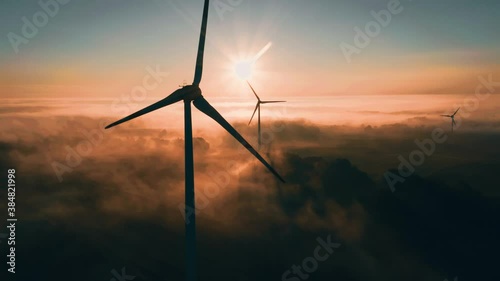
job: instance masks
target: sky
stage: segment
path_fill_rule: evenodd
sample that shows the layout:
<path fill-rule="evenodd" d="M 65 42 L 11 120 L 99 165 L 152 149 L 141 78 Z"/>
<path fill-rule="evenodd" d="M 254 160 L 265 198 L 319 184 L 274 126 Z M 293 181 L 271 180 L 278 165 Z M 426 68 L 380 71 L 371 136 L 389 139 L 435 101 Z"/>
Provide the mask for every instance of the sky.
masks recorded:
<path fill-rule="evenodd" d="M 400 13 L 392 15 L 389 23 L 357 54 L 353 54 L 349 63 L 340 46 L 344 43 L 354 45 L 355 27 L 363 28 L 374 19 L 371 11 L 387 10 L 389 1 L 277 1 L 236 1 L 234 7 L 223 1 L 212 1 L 209 22 L 204 81 L 202 87 L 207 97 L 233 97 L 243 92 L 248 95 L 248 88 L 234 74 L 233 68 L 237 61 L 254 56 L 270 41 L 273 46 L 258 60 L 251 82 L 275 96 L 293 97 L 371 94 L 463 94 L 473 91 L 478 74 L 498 73 L 500 42 L 494 27 L 499 25 L 498 9 L 500 4 L 496 1 L 400 1 Z M 192 82 L 202 6 L 200 1 L 154 0 L 140 1 L 71 1 L 59 7 L 59 11 L 25 44 L 19 45 L 17 55 L 7 35 L 11 32 L 22 36 L 23 16 L 32 21 L 34 13 L 42 10 L 37 1 L 2 1 L 0 12 L 2 17 L 0 48 L 0 84 L 2 96 L 17 97 L 114 97 L 134 87 L 143 78 L 146 67 L 159 67 L 170 74 L 161 88 L 151 92 L 156 96 L 164 96 L 172 92 L 182 83 Z"/>
<path fill-rule="evenodd" d="M 500 165 L 500 38 L 498 34 L 500 1 L 401 0 L 399 6 L 390 1 L 350 0 L 304 0 L 236 1 L 211 1 L 202 88 L 204 96 L 251 145 L 257 147 L 257 123 L 248 123 L 257 101 L 246 83 L 235 71 L 235 66 L 255 60 L 249 81 L 263 100 L 284 100 L 288 102 L 262 105 L 262 146 L 259 151 L 287 182 L 281 184 L 253 156 L 216 123 L 202 113 L 193 109 L 193 134 L 199 280 L 271 280 L 434 281 L 500 280 L 497 263 L 500 249 L 500 182 L 497 176 Z M 133 280 L 185 280 L 184 156 L 183 105 L 179 103 L 105 131 L 103 127 L 168 95 L 193 78 L 202 9 L 202 0 L 79 0 L 39 1 L 52 5 L 53 16 L 32 35 L 22 21 L 44 20 L 38 1 L 0 0 L 0 171 L 16 169 L 17 242 L 16 249 L 18 280 Z M 335 250 L 321 250 L 327 257 L 305 276 L 296 272 L 296 265 L 305 269 L 316 248 L 326 241 L 335 243 Z M 356 30 L 375 25 L 373 13 L 392 20 L 380 25 L 380 32 L 364 43 Z M 5 254 L 9 250 L 3 225 L 0 229 L 0 279 L 5 281 Z M 458 109 L 453 130 L 448 116 Z M 0 210 L 6 210 L 9 202 L 1 195 Z M 6 212 L 1 211 L 0 221 L 6 221 Z M 117 276 L 126 272 L 129 278 Z"/>

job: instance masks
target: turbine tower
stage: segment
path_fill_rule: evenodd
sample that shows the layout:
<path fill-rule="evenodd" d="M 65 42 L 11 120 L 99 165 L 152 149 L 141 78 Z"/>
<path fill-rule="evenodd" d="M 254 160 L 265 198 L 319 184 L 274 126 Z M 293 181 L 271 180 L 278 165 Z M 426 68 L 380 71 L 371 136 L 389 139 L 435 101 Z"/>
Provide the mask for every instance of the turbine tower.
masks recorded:
<path fill-rule="evenodd" d="M 204 50 L 208 17 L 209 4 L 209 0 L 205 0 L 202 21 L 194 79 L 193 84 L 184 86 L 163 99 L 149 106 L 111 124 L 106 127 L 106 129 L 113 127 L 143 115 L 175 103 L 180 101 L 184 101 L 184 113 L 185 153 L 185 203 L 186 207 L 185 212 L 186 250 L 186 280 L 191 281 L 197 281 L 196 246 L 195 214 L 190 212 L 190 210 L 195 210 L 194 180 L 193 149 L 192 124 L 191 115 L 191 101 L 196 108 L 214 120 L 220 125 L 246 148 L 251 153 L 272 173 L 281 181 L 284 182 L 283 178 L 279 175 L 271 165 L 266 162 L 263 158 L 208 102 L 203 96 L 199 85 L 202 79 Z M 191 215 L 190 219 L 187 218 Z"/>
<path fill-rule="evenodd" d="M 453 133 L 453 129 L 456 124 L 456 123 L 454 119 L 455 115 L 456 115 L 460 108 L 460 107 L 451 115 L 442 115 L 440 116 L 447 117 L 451 118 L 451 127 L 452 131 L 451 129 L 452 133 Z"/>
<path fill-rule="evenodd" d="M 257 110 L 258 112 L 258 148 L 260 151 L 261 143 L 261 117 L 260 112 L 261 112 L 260 108 L 261 104 L 278 103 L 287 102 L 285 101 L 262 101 L 256 93 L 254 89 L 248 81 L 247 82 L 251 89 L 257 99 L 257 103 L 255 109 L 249 122 L 248 124 L 249 126 Z"/>

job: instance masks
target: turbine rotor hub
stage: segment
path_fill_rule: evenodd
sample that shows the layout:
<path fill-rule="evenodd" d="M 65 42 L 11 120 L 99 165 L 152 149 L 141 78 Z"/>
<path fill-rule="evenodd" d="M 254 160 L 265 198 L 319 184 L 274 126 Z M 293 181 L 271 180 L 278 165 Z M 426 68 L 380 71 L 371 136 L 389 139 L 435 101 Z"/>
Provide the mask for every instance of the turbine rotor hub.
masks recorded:
<path fill-rule="evenodd" d="M 186 101 L 192 101 L 202 96 L 202 93 L 200 88 L 196 85 L 190 85 L 182 88 L 184 96 L 183 99 Z"/>

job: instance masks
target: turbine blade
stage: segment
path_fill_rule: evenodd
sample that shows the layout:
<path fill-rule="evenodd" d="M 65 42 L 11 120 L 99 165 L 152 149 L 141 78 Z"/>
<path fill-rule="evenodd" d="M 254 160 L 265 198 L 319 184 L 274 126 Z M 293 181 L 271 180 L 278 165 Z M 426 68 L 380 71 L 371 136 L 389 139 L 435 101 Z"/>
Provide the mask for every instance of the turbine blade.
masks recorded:
<path fill-rule="evenodd" d="M 442 115 L 440 116 L 447 117 L 451 117 L 451 115 Z"/>
<path fill-rule="evenodd" d="M 199 85 L 201 81 L 202 77 L 203 69 L 203 61 L 205 44 L 208 16 L 209 4 L 209 0 L 205 0 L 202 22 L 201 28 L 200 35 L 198 50 L 196 65 L 194 81 L 193 80 L 193 85 Z"/>
<path fill-rule="evenodd" d="M 107 129 L 128 121 L 148 113 L 166 106 L 170 105 L 179 101 L 182 100 L 183 96 L 182 94 L 176 91 L 170 95 L 166 98 L 155 103 L 132 114 L 113 123 L 105 127 L 105 129 Z"/>
<path fill-rule="evenodd" d="M 261 103 L 263 104 L 276 103 L 282 103 L 287 101 L 262 101 Z"/>
<path fill-rule="evenodd" d="M 452 119 L 453 126 L 454 125 L 456 125 L 456 123 L 454 119 Z"/>
<path fill-rule="evenodd" d="M 285 182 L 283 178 L 277 173 L 271 165 L 267 163 L 257 151 L 236 131 L 216 110 L 216 109 L 211 106 L 203 97 L 199 97 L 193 101 L 194 106 L 217 122 L 237 140 L 264 165 L 267 169 L 277 177 L 280 181 Z"/>
<path fill-rule="evenodd" d="M 251 85 L 247 80 L 247 83 L 250 87 L 252 91 L 260 103 L 260 99 Z"/>
<path fill-rule="evenodd" d="M 252 121 L 255 114 L 259 106 L 259 103 L 257 103 L 257 104 L 250 120 L 248 124 L 249 126 L 251 122 Z"/>
<path fill-rule="evenodd" d="M 460 107 L 454 112 L 453 116 L 459 111 Z"/>

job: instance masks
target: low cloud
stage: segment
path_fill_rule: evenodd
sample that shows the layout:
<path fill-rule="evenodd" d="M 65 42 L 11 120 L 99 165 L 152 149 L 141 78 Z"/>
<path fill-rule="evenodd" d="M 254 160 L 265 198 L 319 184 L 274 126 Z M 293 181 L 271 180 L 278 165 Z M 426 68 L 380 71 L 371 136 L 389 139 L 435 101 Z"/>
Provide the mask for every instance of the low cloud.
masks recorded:
<path fill-rule="evenodd" d="M 500 246 L 496 240 L 500 232 L 495 223 L 500 215 L 498 196 L 490 182 L 492 170 L 479 168 L 497 165 L 499 154 L 497 124 L 481 124 L 483 131 L 463 130 L 442 145 L 424 166 L 392 193 L 382 179 L 383 172 L 397 167 L 397 155 L 407 153 L 416 147 L 412 140 L 427 136 L 433 130 L 431 125 L 396 124 L 379 126 L 326 126 L 298 120 L 281 123 L 264 123 L 263 128 L 283 128 L 273 132 L 272 140 L 264 144 L 262 153 L 286 179 L 286 184 L 280 183 L 257 161 L 225 132 L 207 129 L 196 132 L 194 141 L 197 205 L 200 209 L 197 222 L 200 274 L 207 280 L 279 280 L 284 271 L 311 254 L 317 237 L 330 235 L 342 246 L 310 277 L 319 279 L 362 280 L 413 280 L 417 276 L 429 280 L 442 280 L 449 274 L 490 281 L 495 274 L 494 257 Z M 178 205 L 184 203 L 184 145 L 182 131 L 147 128 L 139 121 L 108 131 L 101 130 L 107 120 L 76 116 L 68 117 L 55 116 L 35 118 L 18 116 L 2 124 L 0 135 L 1 169 L 16 168 L 18 215 L 23 221 L 18 228 L 19 262 L 26 270 L 19 273 L 26 281 L 35 276 L 46 276 L 57 267 L 57 279 L 73 276 L 73 272 L 86 272 L 72 280 L 110 279 L 110 269 L 126 266 L 129 273 L 145 280 L 181 280 L 184 272 L 184 221 Z M 88 135 L 102 136 L 80 162 L 62 175 L 60 182 L 52 165 L 55 161 L 67 166 L 68 146 L 76 151 L 83 141 L 90 142 Z M 255 129 L 242 123 L 234 126 L 255 145 Z M 463 165 L 475 173 L 459 181 L 450 180 Z"/>

